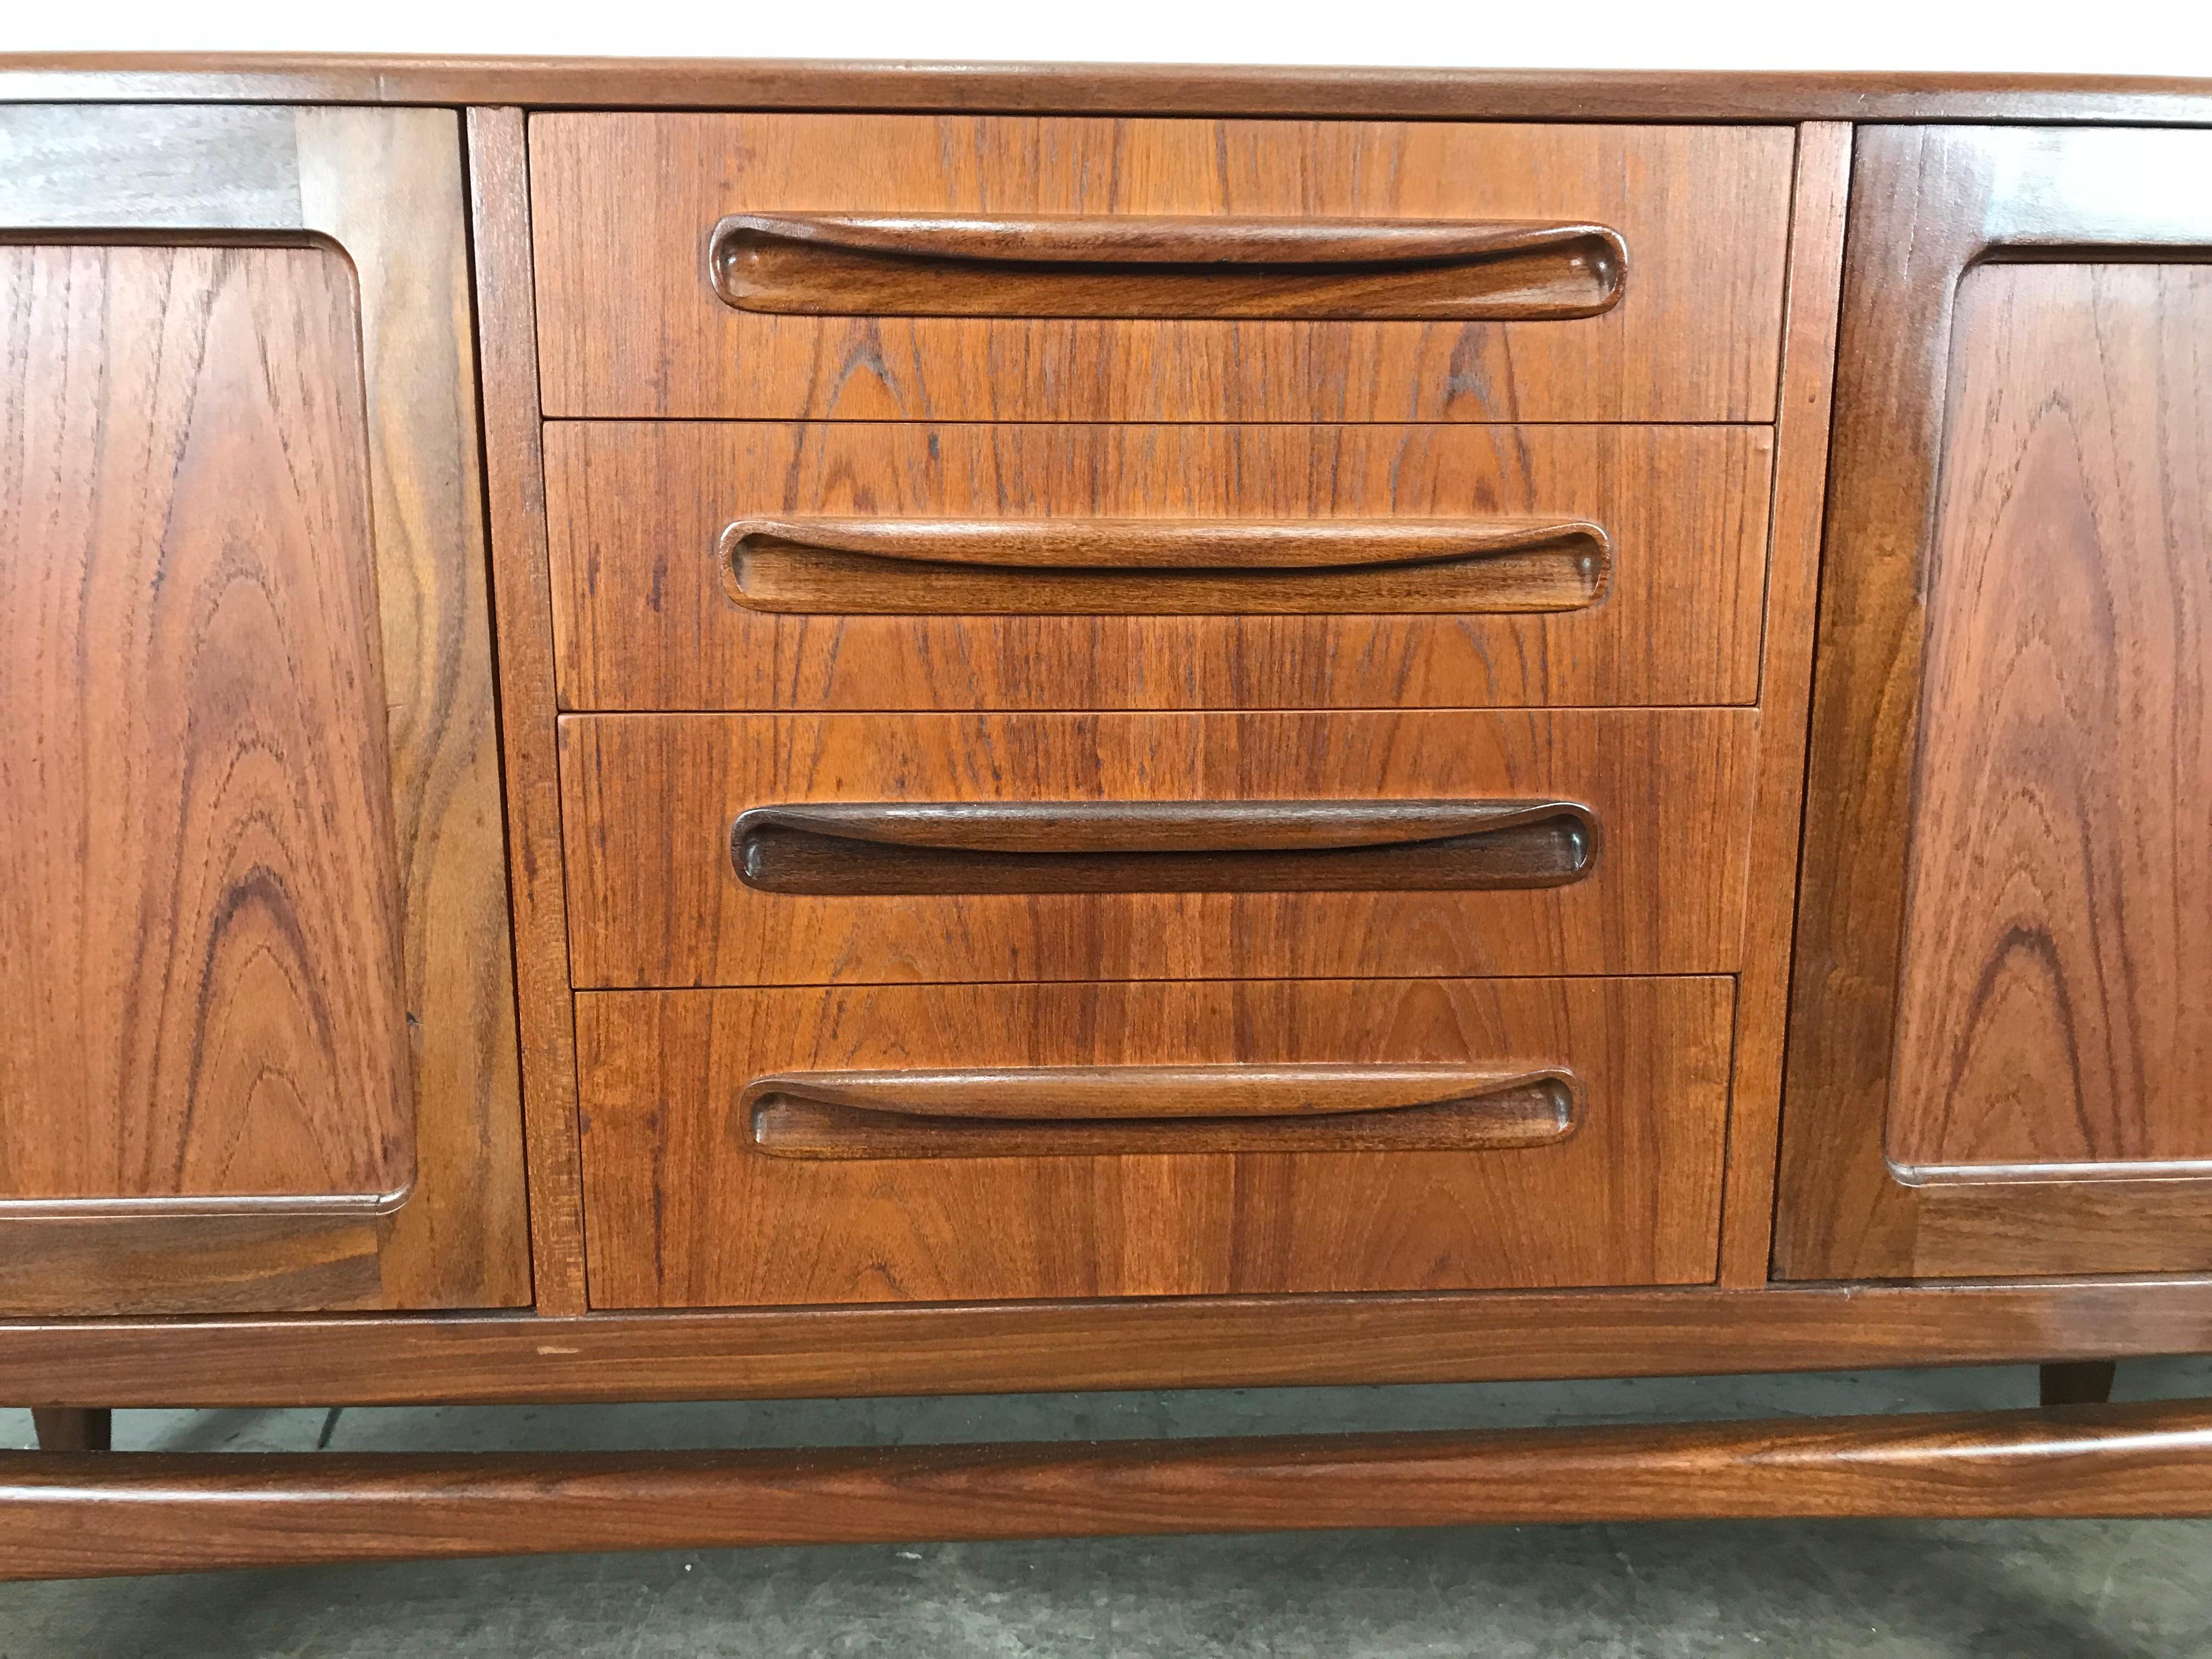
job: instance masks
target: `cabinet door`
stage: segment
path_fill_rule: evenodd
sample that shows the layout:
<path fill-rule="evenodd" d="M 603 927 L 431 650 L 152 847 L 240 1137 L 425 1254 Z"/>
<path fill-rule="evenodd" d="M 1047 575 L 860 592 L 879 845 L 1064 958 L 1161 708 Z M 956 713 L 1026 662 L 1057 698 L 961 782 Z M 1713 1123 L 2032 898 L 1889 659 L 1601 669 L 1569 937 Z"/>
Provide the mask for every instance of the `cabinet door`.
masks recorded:
<path fill-rule="evenodd" d="M 2173 1272 L 2212 1268 L 2212 133 L 1875 128 L 1862 132 L 1855 168 L 1785 1114 L 1778 1272 L 1794 1278 Z"/>
<path fill-rule="evenodd" d="M 74 1313 L 511 1304 L 526 1301 L 516 1050 L 480 507 L 458 118 L 448 111 L 19 106 L 0 112 L 0 1311 Z"/>

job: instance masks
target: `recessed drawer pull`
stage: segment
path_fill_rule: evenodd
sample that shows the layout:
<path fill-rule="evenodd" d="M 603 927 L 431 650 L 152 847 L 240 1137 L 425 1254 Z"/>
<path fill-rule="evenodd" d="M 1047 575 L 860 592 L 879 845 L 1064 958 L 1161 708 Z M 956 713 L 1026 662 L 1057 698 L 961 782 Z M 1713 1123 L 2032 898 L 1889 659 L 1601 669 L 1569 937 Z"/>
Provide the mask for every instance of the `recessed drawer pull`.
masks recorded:
<path fill-rule="evenodd" d="M 1228 802 L 830 803 L 756 807 L 739 815 L 731 830 L 732 861 L 745 884 L 772 893 L 832 895 L 1439 890 L 1539 888 L 1566 884 L 1588 873 L 1597 851 L 1597 824 L 1588 807 L 1555 800 L 1434 800 L 1401 802 L 1261 800 Z"/>
<path fill-rule="evenodd" d="M 709 238 L 709 267 L 716 293 L 738 310 L 787 314 L 1039 318 L 1532 320 L 1590 318 L 1615 306 L 1622 294 L 1627 250 L 1616 230 L 1589 223 L 1192 216 L 1029 216 L 912 213 L 750 212 L 721 218 Z"/>
<path fill-rule="evenodd" d="M 736 602 L 761 611 L 846 614 L 1000 614 L 1533 613 L 1578 610 L 1596 603 L 1608 581 L 1613 550 L 1606 531 L 1588 520 L 1312 520 L 1291 521 L 1140 520 L 969 520 L 952 519 L 746 518 L 728 525 L 717 547 L 727 591 Z"/>
<path fill-rule="evenodd" d="M 1413 1065 L 1242 1065 L 800 1073 L 755 1079 L 739 1097 L 754 1147 L 774 1157 L 824 1159 L 975 1158 L 1251 1152 L 1499 1150 L 1547 1146 L 1565 1139 L 1575 1128 L 1576 1088 L 1570 1074 L 1549 1068 Z"/>

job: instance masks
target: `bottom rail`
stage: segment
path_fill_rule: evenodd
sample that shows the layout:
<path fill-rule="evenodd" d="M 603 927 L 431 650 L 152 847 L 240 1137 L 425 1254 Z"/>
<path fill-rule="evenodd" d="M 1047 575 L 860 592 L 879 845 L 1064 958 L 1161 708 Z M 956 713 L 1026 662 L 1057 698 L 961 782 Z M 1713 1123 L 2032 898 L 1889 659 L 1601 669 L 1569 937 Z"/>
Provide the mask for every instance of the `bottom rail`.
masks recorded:
<path fill-rule="evenodd" d="M 1126 1442 L 578 1454 L 195 1454 L 16 1452 L 0 1454 L 0 1577 L 22 1579 L 368 1560 L 629 1549 L 1682 1518 L 2212 1516 L 2212 1400 L 2007 1411 L 1756 1422 Z"/>

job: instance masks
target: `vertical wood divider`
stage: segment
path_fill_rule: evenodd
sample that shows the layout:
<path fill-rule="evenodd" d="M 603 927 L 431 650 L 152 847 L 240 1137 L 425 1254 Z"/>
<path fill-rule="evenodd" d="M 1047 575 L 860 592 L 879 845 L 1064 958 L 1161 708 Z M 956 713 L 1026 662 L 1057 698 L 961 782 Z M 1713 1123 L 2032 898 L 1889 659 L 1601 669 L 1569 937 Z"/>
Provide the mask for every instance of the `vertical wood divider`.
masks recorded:
<path fill-rule="evenodd" d="M 586 1310 L 579 1125 L 556 747 L 556 702 L 545 513 L 525 117 L 518 107 L 471 107 L 465 112 L 489 506 L 517 985 L 520 1004 L 531 1244 L 536 1307 L 544 1315 L 574 1315 Z"/>
<path fill-rule="evenodd" d="M 1796 887 L 1798 867 L 1812 666 L 1852 139 L 1848 123 L 1809 123 L 1800 126 L 1786 295 L 1761 684 L 1761 726 L 1736 1033 L 1718 1279 L 1725 1288 L 1755 1288 L 1769 1280 Z"/>

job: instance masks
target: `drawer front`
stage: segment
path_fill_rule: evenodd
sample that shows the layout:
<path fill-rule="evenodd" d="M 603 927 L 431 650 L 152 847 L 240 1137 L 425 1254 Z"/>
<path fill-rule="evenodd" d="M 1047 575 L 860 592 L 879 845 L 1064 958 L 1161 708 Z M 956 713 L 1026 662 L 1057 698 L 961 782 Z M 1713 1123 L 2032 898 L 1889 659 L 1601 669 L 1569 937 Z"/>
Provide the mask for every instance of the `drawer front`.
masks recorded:
<path fill-rule="evenodd" d="M 1784 128 L 846 115 L 573 112 L 532 118 L 532 179 L 545 412 L 560 416 L 1112 421 L 1764 421 L 1772 417 L 1794 136 Z"/>
<path fill-rule="evenodd" d="M 1715 1268 L 1733 989 L 1727 978 L 927 987 L 583 994 L 577 1000 L 591 1298 L 600 1308 L 1678 1284 L 1710 1281 Z M 1549 1134 L 1526 1128 L 1532 1082 L 1559 1109 Z M 1486 1114 L 1505 1128 L 1468 1135 Z"/>
<path fill-rule="evenodd" d="M 1719 426 L 1161 426 L 559 422 L 546 429 L 547 495 L 563 706 L 584 709 L 1261 708 L 1747 703 L 1756 698 L 1771 442 L 1767 428 Z"/>
<path fill-rule="evenodd" d="M 927 715 L 592 715 L 563 719 L 562 748 L 574 979 L 580 988 L 628 988 L 909 981 L 1729 972 L 1738 964 L 1757 710 L 1674 710 L 1528 713 Z"/>

